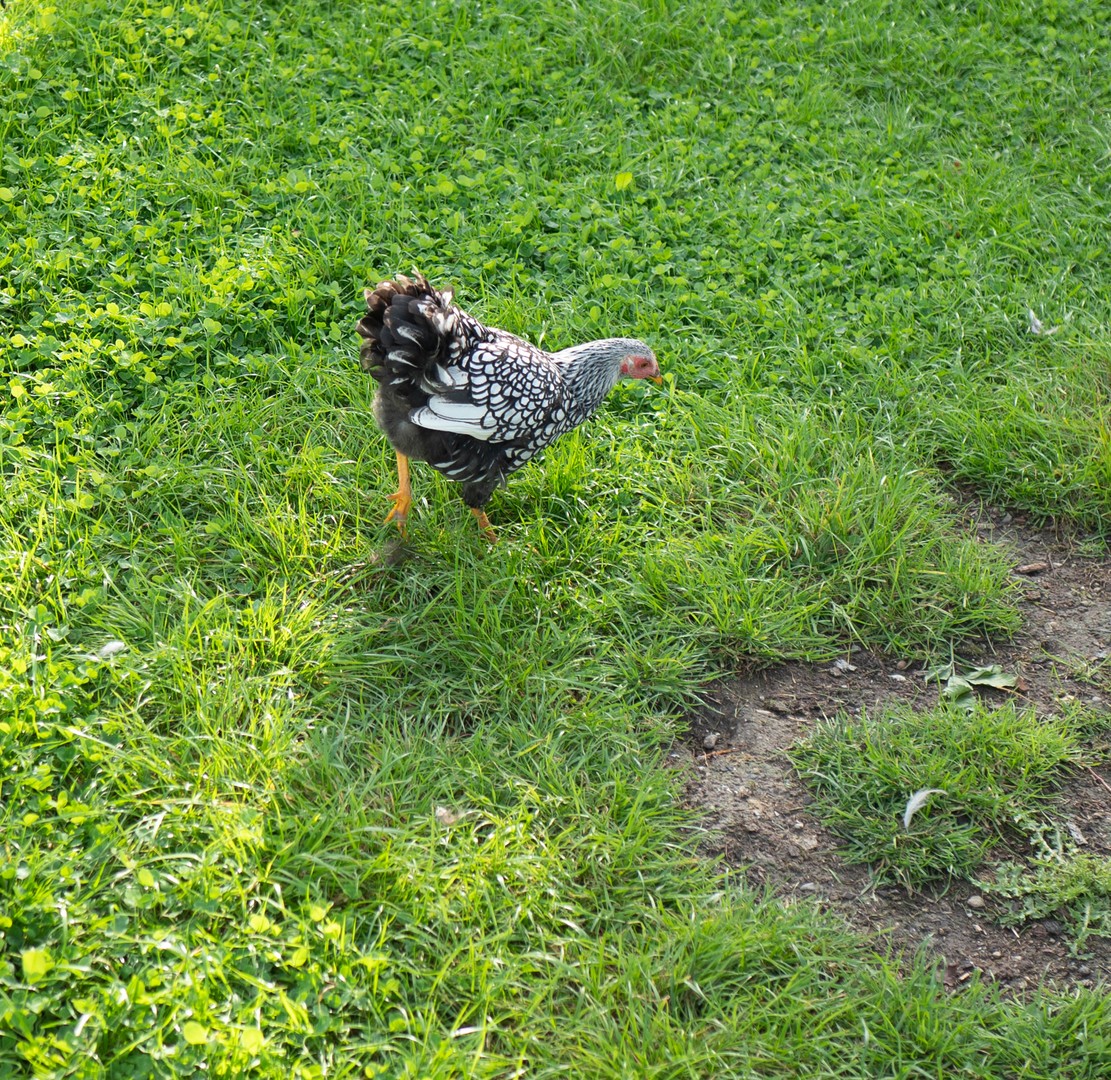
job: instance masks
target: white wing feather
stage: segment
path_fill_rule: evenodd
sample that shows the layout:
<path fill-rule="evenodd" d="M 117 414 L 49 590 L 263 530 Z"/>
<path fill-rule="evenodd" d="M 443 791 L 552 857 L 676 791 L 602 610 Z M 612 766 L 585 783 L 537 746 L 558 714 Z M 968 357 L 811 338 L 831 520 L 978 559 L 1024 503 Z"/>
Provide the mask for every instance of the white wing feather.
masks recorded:
<path fill-rule="evenodd" d="M 426 429 L 464 434 L 482 440 L 489 440 L 494 433 L 495 428 L 488 409 L 480 405 L 450 401 L 440 396 L 429 397 L 428 405 L 411 411 L 409 418 L 412 423 Z"/>

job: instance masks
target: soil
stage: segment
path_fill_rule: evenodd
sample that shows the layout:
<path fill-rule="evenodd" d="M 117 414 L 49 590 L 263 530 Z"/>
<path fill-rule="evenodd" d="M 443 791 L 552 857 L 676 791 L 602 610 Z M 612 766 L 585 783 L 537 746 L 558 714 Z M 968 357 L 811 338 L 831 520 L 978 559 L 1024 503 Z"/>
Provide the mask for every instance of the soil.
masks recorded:
<path fill-rule="evenodd" d="M 879 947 L 908 957 L 921 947 L 935 960 L 946 986 L 956 989 L 976 974 L 1019 996 L 1040 985 L 1077 986 L 1111 985 L 1111 939 L 1090 937 L 1081 956 L 1072 956 L 1061 923 L 1053 918 L 1005 928 L 995 920 L 1005 902 L 982 896 L 970 881 L 951 881 L 911 896 L 901 886 L 875 885 L 866 866 L 846 864 L 839 854 L 838 841 L 808 810 L 812 798 L 783 753 L 822 717 L 905 701 L 924 709 L 937 703 L 940 686 L 924 682 L 920 665 L 899 658 L 854 651 L 833 664 L 790 663 L 717 683 L 690 721 L 689 737 L 671 753 L 674 764 L 690 769 L 687 798 L 702 813 L 708 832 L 706 850 L 742 872 L 755 887 L 768 887 L 782 899 L 814 901 L 873 936 Z M 1100 710 L 1111 710 L 1111 558 L 1084 554 L 1084 539 L 1065 530 L 1034 529 L 1022 516 L 982 509 L 967 512 L 981 542 L 1005 545 L 1012 557 L 1024 627 L 1012 642 L 967 650 L 961 660 L 998 664 L 1021 677 L 1018 699 L 1046 716 L 1072 697 Z M 1063 780 L 1057 817 L 1094 854 L 1111 855 L 1111 760 L 1100 768 L 1078 768 Z M 1004 700 L 1005 691 L 985 690 L 990 700 Z"/>

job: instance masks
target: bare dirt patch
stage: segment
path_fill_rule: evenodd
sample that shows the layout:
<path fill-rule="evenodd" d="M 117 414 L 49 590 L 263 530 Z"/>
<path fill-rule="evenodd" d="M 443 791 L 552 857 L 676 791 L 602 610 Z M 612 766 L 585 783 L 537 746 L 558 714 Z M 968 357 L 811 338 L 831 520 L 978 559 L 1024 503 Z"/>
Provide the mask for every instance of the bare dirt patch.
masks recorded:
<path fill-rule="evenodd" d="M 691 721 L 690 737 L 673 751 L 673 761 L 690 769 L 688 800 L 702 812 L 709 834 L 707 849 L 743 871 L 753 886 L 768 886 L 782 898 L 809 898 L 840 914 L 854 926 L 875 933 L 895 951 L 911 953 L 923 946 L 936 960 L 947 986 L 956 988 L 977 972 L 1018 994 L 1040 984 L 1087 985 L 1111 982 L 1111 940 L 1090 938 L 1084 956 L 1072 957 L 1060 923 L 1054 918 L 1006 929 L 993 920 L 1000 907 L 968 882 L 958 881 L 914 896 L 897 886 L 875 886 L 866 867 L 843 862 L 837 841 L 808 810 L 811 798 L 783 753 L 821 717 L 879 707 L 899 699 L 927 708 L 938 700 L 939 685 L 924 682 L 919 664 L 855 651 L 835 664 L 793 663 L 718 683 Z M 1025 625 L 1015 641 L 966 651 L 962 660 L 997 664 L 1021 677 L 1019 700 L 1046 716 L 1071 697 L 1103 710 L 1111 709 L 1111 558 L 1084 556 L 1080 538 L 1066 532 L 1034 529 L 1020 516 L 983 511 L 970 518 L 983 542 L 1004 544 L 1011 554 Z M 1062 783 L 1059 817 L 1093 854 L 1111 855 L 1111 765 L 1098 769 L 1078 769 Z M 1002 701 L 1004 691 L 981 691 Z"/>

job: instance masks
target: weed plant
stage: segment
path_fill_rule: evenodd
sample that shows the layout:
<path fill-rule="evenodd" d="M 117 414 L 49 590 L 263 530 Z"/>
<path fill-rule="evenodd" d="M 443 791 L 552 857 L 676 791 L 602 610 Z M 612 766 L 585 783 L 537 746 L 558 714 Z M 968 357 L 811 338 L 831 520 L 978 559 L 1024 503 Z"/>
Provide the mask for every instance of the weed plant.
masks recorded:
<path fill-rule="evenodd" d="M 1049 820 L 1028 824 L 1033 857 L 1029 866 L 1008 860 L 994 867 L 991 878 L 981 883 L 986 892 L 1011 902 L 1001 918 L 1005 923 L 1015 925 L 1031 920 L 1055 917 L 1062 919 L 1069 934 L 1073 951 L 1082 952 L 1090 936 L 1111 937 L 1111 859 L 1080 849 L 1075 830 Z"/>

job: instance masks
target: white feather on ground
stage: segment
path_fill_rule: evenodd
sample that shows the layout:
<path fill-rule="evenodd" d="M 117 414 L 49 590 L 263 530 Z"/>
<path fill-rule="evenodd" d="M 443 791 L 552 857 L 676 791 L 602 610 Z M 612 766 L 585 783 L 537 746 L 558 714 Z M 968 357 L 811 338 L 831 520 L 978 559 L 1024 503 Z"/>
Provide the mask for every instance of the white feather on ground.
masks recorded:
<path fill-rule="evenodd" d="M 911 795 L 907 802 L 903 817 L 904 828 L 909 829 L 911 821 L 916 812 L 926 803 L 932 794 L 948 794 L 944 789 L 919 789 Z"/>

